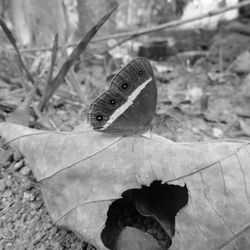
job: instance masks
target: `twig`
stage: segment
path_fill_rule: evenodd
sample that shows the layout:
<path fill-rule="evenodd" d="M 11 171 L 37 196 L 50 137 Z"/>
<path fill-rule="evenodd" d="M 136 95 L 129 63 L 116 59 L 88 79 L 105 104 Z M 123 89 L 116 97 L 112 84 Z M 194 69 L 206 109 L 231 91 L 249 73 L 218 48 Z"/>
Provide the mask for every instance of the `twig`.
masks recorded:
<path fill-rule="evenodd" d="M 118 8 L 118 4 L 113 7 L 109 13 L 102 17 L 102 18 L 84 37 L 77 45 L 71 53 L 65 62 L 62 66 L 58 73 L 52 81 L 51 84 L 50 92 L 45 96 L 45 103 L 50 99 L 54 92 L 59 86 L 62 81 L 75 61 L 79 56 L 85 49 L 88 44 L 93 37 L 101 27 L 109 18 L 114 11 Z"/>
<path fill-rule="evenodd" d="M 95 43 L 100 42 L 112 39 L 116 39 L 129 36 L 131 39 L 138 36 L 147 34 L 148 33 L 166 29 L 172 29 L 175 27 L 177 27 L 187 23 L 189 23 L 209 17 L 223 13 L 231 10 L 240 8 L 244 6 L 250 5 L 250 0 L 242 2 L 241 2 L 235 5 L 230 6 L 218 9 L 219 10 L 212 11 L 206 14 L 204 14 L 191 18 L 183 20 L 177 20 L 173 21 L 163 24 L 155 26 L 150 28 L 146 28 L 135 31 L 125 32 L 94 39 L 90 42 Z M 40 50 L 41 51 L 45 50 L 49 50 L 52 48 L 46 47 L 40 47 L 42 48 L 37 48 L 23 49 L 22 52 L 31 52 Z M 69 44 L 68 47 L 76 46 L 75 42 L 74 44 Z"/>
<path fill-rule="evenodd" d="M 1 214 L 11 206 L 14 204 L 14 201 L 11 202 L 4 208 L 0 211 L 0 215 Z"/>
<path fill-rule="evenodd" d="M 13 46 L 17 54 L 19 62 L 21 66 L 24 70 L 29 81 L 33 83 L 34 84 L 35 82 L 22 59 L 20 52 L 16 44 L 16 41 L 12 33 L 7 26 L 4 21 L 0 18 L 0 24 L 3 30 L 8 38 L 10 42 Z"/>

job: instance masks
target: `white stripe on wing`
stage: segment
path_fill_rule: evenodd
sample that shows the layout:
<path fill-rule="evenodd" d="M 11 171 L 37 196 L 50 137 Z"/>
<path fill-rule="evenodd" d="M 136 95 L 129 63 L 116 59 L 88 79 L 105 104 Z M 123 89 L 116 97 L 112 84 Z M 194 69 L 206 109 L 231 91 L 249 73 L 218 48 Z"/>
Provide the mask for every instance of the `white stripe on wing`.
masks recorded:
<path fill-rule="evenodd" d="M 126 102 L 117 109 L 115 111 L 110 117 L 109 119 L 100 130 L 104 130 L 105 129 L 109 126 L 122 114 L 133 104 L 133 102 L 140 93 L 146 86 L 148 83 L 152 81 L 152 77 L 149 78 L 149 79 L 142 83 L 139 87 L 134 90 L 128 98 Z"/>

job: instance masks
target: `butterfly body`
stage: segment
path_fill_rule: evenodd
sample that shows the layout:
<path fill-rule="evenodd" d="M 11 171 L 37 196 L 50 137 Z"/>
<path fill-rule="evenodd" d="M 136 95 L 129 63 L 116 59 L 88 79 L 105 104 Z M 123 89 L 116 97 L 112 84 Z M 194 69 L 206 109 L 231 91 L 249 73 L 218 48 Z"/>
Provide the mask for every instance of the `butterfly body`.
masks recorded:
<path fill-rule="evenodd" d="M 92 127 L 97 131 L 117 135 L 141 135 L 149 129 L 156 110 L 157 96 L 157 89 L 152 68 L 149 62 L 146 58 L 136 58 L 123 68 L 121 70 L 112 80 L 109 89 L 98 97 L 96 99 L 91 105 L 88 115 L 88 120 Z"/>

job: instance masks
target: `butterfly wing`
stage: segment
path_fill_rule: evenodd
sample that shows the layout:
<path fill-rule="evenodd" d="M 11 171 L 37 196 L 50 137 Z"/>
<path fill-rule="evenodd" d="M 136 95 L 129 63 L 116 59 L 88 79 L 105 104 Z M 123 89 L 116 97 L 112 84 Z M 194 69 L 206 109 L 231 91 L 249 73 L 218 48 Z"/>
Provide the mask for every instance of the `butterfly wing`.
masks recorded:
<path fill-rule="evenodd" d="M 152 68 L 149 62 L 146 58 L 136 58 L 127 65 L 112 79 L 109 90 L 105 92 L 100 96 L 91 104 L 88 119 L 95 130 L 112 134 L 125 135 L 130 135 L 141 134 L 148 130 L 155 113 L 157 98 L 157 89 Z"/>
<path fill-rule="evenodd" d="M 113 90 L 107 90 L 107 91 L 103 93 L 98 97 L 97 97 L 91 105 L 88 114 L 88 122 L 92 125 L 95 130 L 102 130 L 102 129 L 111 116 L 115 111 L 117 109 L 124 104 L 127 100 L 127 98 L 121 95 Z M 129 121 L 124 121 L 124 126 L 128 126 L 129 125 Z"/>

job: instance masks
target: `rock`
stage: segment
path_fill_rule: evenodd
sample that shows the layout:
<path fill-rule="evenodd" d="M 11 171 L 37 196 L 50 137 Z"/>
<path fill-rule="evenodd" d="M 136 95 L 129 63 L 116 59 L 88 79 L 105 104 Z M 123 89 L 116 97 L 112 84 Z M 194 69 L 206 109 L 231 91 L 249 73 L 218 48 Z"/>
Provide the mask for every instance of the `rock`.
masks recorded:
<path fill-rule="evenodd" d="M 20 172 L 21 174 L 26 176 L 29 175 L 31 171 L 29 167 L 25 166 L 20 170 Z"/>
<path fill-rule="evenodd" d="M 3 207 L 8 203 L 7 198 L 3 197 L 1 198 L 3 199 L 1 199 Z"/>
<path fill-rule="evenodd" d="M 52 237 L 53 236 L 56 235 L 58 228 L 56 227 L 52 227 L 51 232 Z"/>
<path fill-rule="evenodd" d="M 35 198 L 33 194 L 32 193 L 24 192 L 23 197 L 24 201 L 33 201 Z"/>
<path fill-rule="evenodd" d="M 42 209 L 43 203 L 42 201 L 35 201 L 37 202 L 31 204 L 34 204 L 30 206 L 33 206 L 31 207 L 37 210 L 39 210 L 41 207 Z"/>
<path fill-rule="evenodd" d="M 13 168 L 14 168 L 15 171 L 19 171 L 23 166 L 23 160 L 19 160 L 19 161 L 15 163 Z"/>
<path fill-rule="evenodd" d="M 1 179 L 0 182 L 0 192 L 4 192 L 4 191 L 6 188 L 5 180 L 3 179 Z"/>
<path fill-rule="evenodd" d="M 20 152 L 18 151 L 14 151 L 13 158 L 15 162 L 19 162 L 21 160 L 22 156 Z"/>
<path fill-rule="evenodd" d="M 26 191 L 30 190 L 33 186 L 31 182 L 29 181 L 27 181 L 23 183 L 22 186 L 25 191 Z"/>
<path fill-rule="evenodd" d="M 212 129 L 212 133 L 215 138 L 219 138 L 223 136 L 223 131 L 218 128 L 216 128 L 216 127 Z"/>

